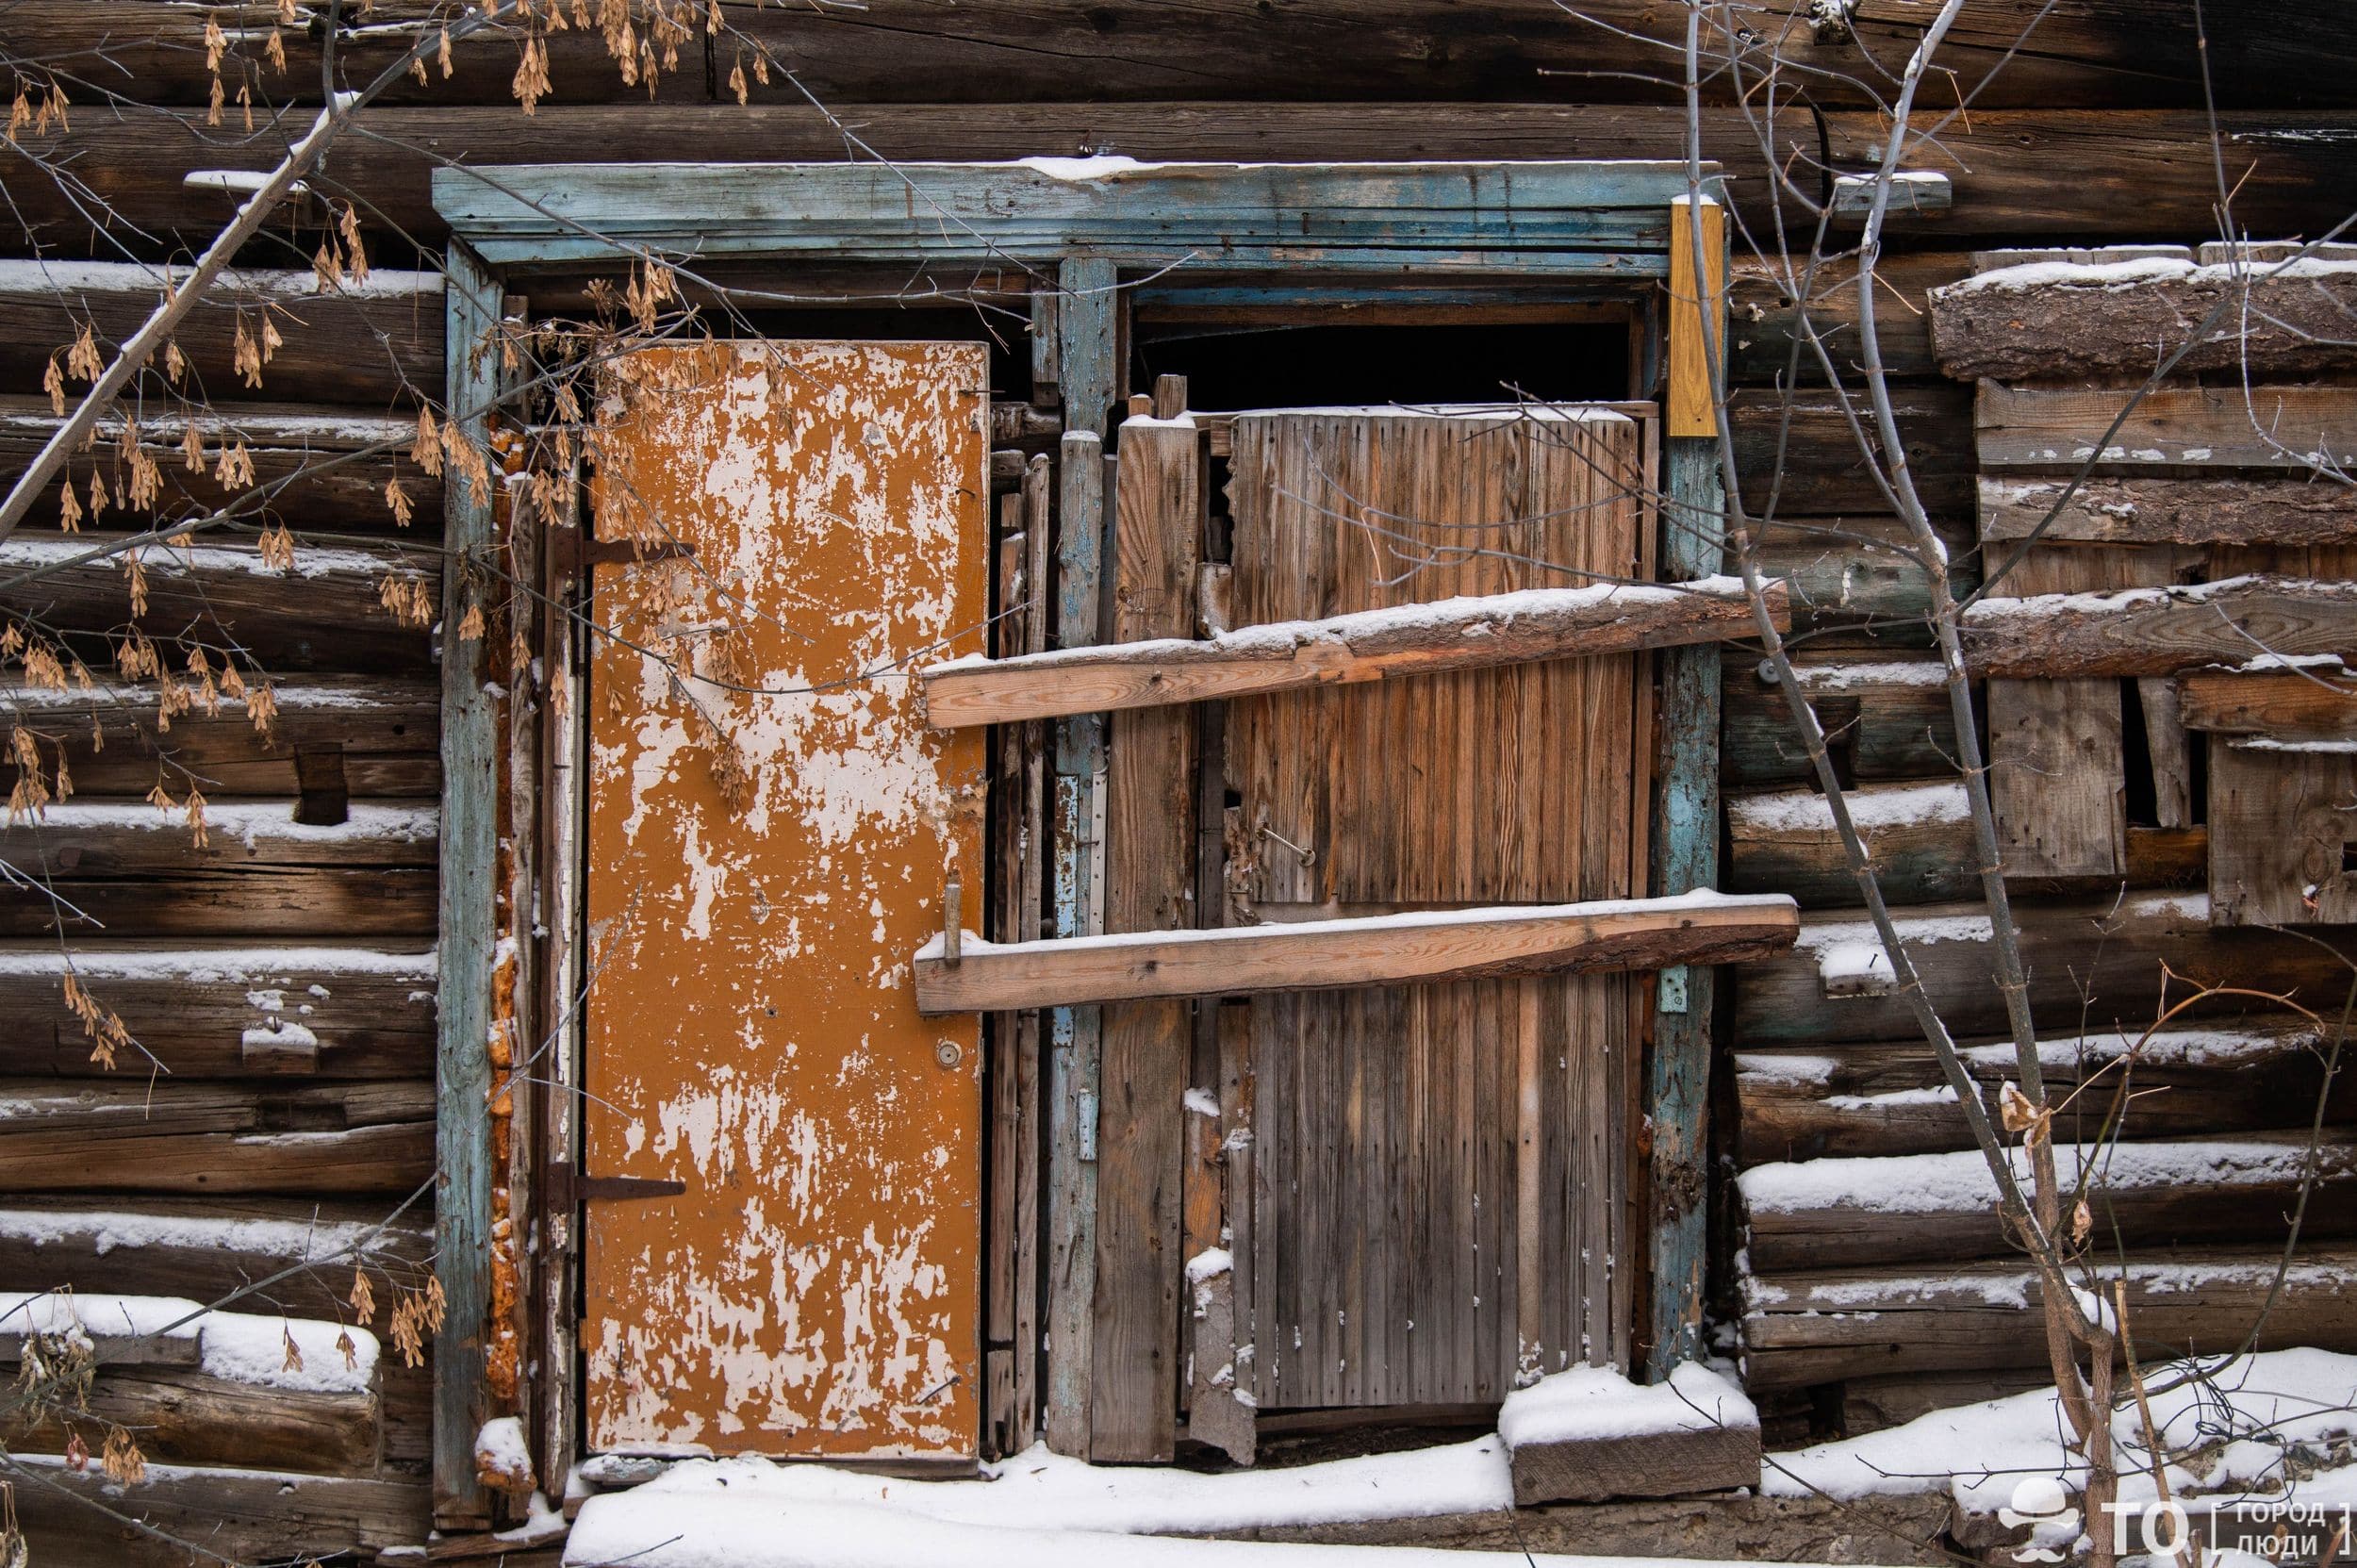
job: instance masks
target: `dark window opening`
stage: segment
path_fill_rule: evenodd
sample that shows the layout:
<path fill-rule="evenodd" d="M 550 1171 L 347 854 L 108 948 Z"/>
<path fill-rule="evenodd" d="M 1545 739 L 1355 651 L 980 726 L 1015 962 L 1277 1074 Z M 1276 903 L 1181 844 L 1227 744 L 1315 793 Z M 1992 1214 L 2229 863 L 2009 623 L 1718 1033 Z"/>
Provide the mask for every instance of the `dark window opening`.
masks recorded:
<path fill-rule="evenodd" d="M 2127 825 L 2137 827 L 2158 827 L 2158 795 L 2140 690 L 2134 678 L 2123 678 L 2118 682 L 2122 722 L 2122 757 L 2125 789 L 2124 807 Z"/>
<path fill-rule="evenodd" d="M 1628 396 L 1629 331 L 1621 323 L 1547 322 L 1508 324 L 1406 326 L 1310 325 L 1298 327 L 1158 325 L 1134 343 L 1131 386 L 1145 389 L 1162 373 L 1186 375 L 1191 406 L 1207 410 L 1311 406 L 1508 403 L 1521 399 L 1555 402 L 1617 401 Z"/>

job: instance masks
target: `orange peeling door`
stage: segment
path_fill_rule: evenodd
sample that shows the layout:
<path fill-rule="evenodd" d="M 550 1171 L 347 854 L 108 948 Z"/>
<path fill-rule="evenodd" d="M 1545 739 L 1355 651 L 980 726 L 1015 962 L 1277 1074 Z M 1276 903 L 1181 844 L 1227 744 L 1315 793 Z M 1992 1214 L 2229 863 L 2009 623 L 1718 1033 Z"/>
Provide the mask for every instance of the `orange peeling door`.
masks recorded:
<path fill-rule="evenodd" d="M 976 344 L 744 341 L 651 349 L 625 358 L 600 396 L 598 535 L 692 546 L 690 557 L 597 568 L 596 616 L 615 635 L 595 652 L 590 688 L 585 1174 L 684 1181 L 684 1195 L 588 1202 L 585 1333 L 588 1437 L 593 1449 L 838 1456 L 970 1456 L 978 1439 L 980 1020 L 920 1018 L 914 1004 L 909 956 L 938 926 L 945 880 L 981 889 L 982 731 L 931 732 L 900 668 L 945 642 L 969 652 L 985 619 L 987 355 Z"/>

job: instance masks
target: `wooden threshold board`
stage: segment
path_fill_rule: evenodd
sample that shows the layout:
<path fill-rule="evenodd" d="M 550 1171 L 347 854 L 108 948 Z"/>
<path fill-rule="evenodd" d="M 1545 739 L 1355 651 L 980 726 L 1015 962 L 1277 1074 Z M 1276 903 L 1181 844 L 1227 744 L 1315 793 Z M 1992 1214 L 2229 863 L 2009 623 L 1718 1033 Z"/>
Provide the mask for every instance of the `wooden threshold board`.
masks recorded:
<path fill-rule="evenodd" d="M 1742 637 L 1756 633 L 1753 609 L 1739 578 L 1722 576 L 1677 584 L 1532 589 L 1240 629 L 1210 639 L 1164 638 L 990 660 L 965 659 L 918 671 L 928 723 L 943 729 L 1166 705 L 1577 656 L 1598 656 Z M 1766 584 L 1766 604 L 1779 630 L 1789 630 L 1790 609 L 1786 583 Z"/>
<path fill-rule="evenodd" d="M 1671 898 L 1544 905 L 1516 905 L 1174 933 L 1149 932 L 998 945 L 961 933 L 958 962 L 951 963 L 938 935 L 916 952 L 914 966 L 918 1011 L 929 1015 L 1192 996 L 1224 996 L 1439 982 L 1553 972 L 1656 969 L 1674 965 L 1728 963 L 1782 952 L 1799 931 L 1798 905 L 1784 895 L 1734 896 L 1705 892 Z"/>

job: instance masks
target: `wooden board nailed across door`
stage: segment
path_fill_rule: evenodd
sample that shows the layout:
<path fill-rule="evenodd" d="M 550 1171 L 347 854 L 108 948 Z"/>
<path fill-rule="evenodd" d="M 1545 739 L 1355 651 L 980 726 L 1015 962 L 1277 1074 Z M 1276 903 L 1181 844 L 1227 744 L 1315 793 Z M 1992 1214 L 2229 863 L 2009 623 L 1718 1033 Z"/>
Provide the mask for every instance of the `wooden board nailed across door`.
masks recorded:
<path fill-rule="evenodd" d="M 600 1450 L 673 1446 L 782 1455 L 966 1457 L 978 1441 L 980 1021 L 917 1016 L 905 958 L 937 926 L 945 879 L 980 890 L 983 733 L 928 730 L 897 662 L 938 646 L 971 647 L 985 618 L 987 354 L 970 344 L 733 342 L 644 350 L 617 366 L 601 404 L 600 536 L 693 547 L 691 557 L 597 568 L 596 612 L 612 632 L 593 658 L 587 901 L 590 944 L 584 1165 L 590 1176 L 680 1180 L 684 1195 L 589 1203 L 585 1344 L 589 1444 Z"/>
<path fill-rule="evenodd" d="M 1639 1239 L 1630 1223 L 1635 1073 L 1652 977 L 1612 974 L 1258 997 L 1249 1004 L 1253 1113 L 1253 1257 L 1237 1259 L 1239 1301 L 1249 1291 L 1252 1389 L 1261 1408 L 1459 1404 L 1495 1400 L 1521 1381 L 1576 1363 L 1627 1365 Z M 1227 777 L 1240 799 L 1229 869 L 1251 918 L 1642 895 L 1651 750 L 1650 658 L 1623 653 L 1238 701 L 1229 709 Z M 1233 608 L 1239 624 L 1310 619 L 1449 598 L 1653 576 L 1642 428 L 1627 415 L 1596 406 L 1471 411 L 1298 410 L 1238 415 L 1232 438 Z"/>

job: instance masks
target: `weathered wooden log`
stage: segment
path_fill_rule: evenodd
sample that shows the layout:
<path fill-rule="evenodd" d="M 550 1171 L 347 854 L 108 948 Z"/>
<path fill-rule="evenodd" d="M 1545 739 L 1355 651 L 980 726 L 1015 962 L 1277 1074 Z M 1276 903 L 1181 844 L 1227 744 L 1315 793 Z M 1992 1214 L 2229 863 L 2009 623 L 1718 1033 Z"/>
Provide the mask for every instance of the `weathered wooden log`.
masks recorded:
<path fill-rule="evenodd" d="M 323 773 L 339 780 L 346 799 L 437 799 L 440 785 L 438 693 L 432 683 L 413 677 L 303 676 L 271 683 L 274 718 L 266 733 L 251 722 L 245 698 L 223 696 L 213 715 L 197 707 L 158 721 L 159 692 L 154 684 L 106 682 L 91 691 L 45 689 L 21 681 L 0 685 L 0 700 L 40 740 L 47 766 L 62 756 L 78 794 L 139 796 L 161 779 L 177 793 L 192 783 L 208 796 L 295 797 L 305 792 L 307 769 L 316 793 Z"/>
<path fill-rule="evenodd" d="M 1955 755 L 1953 715 L 1937 655 L 1802 653 L 1794 661 L 1806 699 L 1817 714 L 1839 778 L 1851 783 L 1929 778 L 1953 766 Z M 1783 692 L 1755 656 L 1730 652 L 1724 662 L 1721 779 L 1729 785 L 1756 788 L 1812 784 L 1815 777 Z"/>
<path fill-rule="evenodd" d="M 2357 739 L 2357 682 L 2337 671 L 2254 671 L 2190 670 L 2177 678 L 2181 720 L 2189 731 L 2266 737 L 2291 742 Z"/>
<path fill-rule="evenodd" d="M 431 1271 L 432 1222 L 430 1199 L 395 1215 L 382 1200 L 247 1197 L 212 1193 L 195 1198 L 146 1194 L 104 1197 L 20 1195 L 0 1209 L 0 1287 L 15 1290 L 179 1296 L 208 1303 L 291 1269 L 267 1288 L 270 1307 L 325 1318 L 345 1311 L 355 1272 L 366 1269 L 380 1302 L 392 1300 L 392 1288 L 420 1289 Z"/>
<path fill-rule="evenodd" d="M 2350 878 L 2351 802 L 2357 801 L 2357 755 L 2345 741 L 2284 742 L 2266 737 L 2212 734 L 2207 745 L 2212 847 L 2207 869 L 2212 920 L 2217 926 L 2345 926 L 2357 920 L 2357 881 Z"/>
<path fill-rule="evenodd" d="M 1833 515 L 1890 515 L 1896 510 L 1875 479 L 1868 450 L 1880 451 L 1871 412 L 1854 392 L 1857 427 L 1854 428 L 1836 393 L 1804 386 L 1801 389 L 1742 388 L 1730 393 L 1726 408 L 1736 446 L 1744 505 L 1757 515 L 1765 512 L 1772 496 L 1779 519 Z M 1940 384 L 1894 385 L 1892 401 L 1920 498 L 1934 516 L 1965 517 L 1972 511 L 1974 465 L 1970 395 L 1965 388 Z"/>
<path fill-rule="evenodd" d="M 1942 1262 L 2005 1255 L 2016 1248 L 1997 1212 L 1995 1186 L 1979 1150 L 1755 1165 L 1737 1178 L 1752 1266 L 1761 1275 L 1931 1260 Z M 2309 1136 L 2305 1131 L 2204 1142 L 2056 1146 L 2064 1180 L 2075 1183 L 2083 1153 L 2102 1166 L 2088 1194 L 2097 1235 L 2133 1247 L 2279 1243 L 2309 1164 Z M 2318 1241 L 2357 1234 L 2357 1146 L 2335 1139 L 2318 1149 L 2315 1183 L 2302 1233 Z"/>
<path fill-rule="evenodd" d="M 1968 896 L 1979 883 L 1964 786 L 1958 782 L 1881 784 L 1844 791 L 1846 803 L 1870 852 L 1884 897 L 1894 904 L 1924 903 Z M 1735 892 L 1785 891 L 1806 908 L 1864 903 L 1825 796 L 1805 789 L 1728 797 L 1726 810 L 1731 850 L 1727 886 Z"/>
<path fill-rule="evenodd" d="M 1989 541 L 2037 537 L 2048 540 L 2130 543 L 2315 545 L 2357 539 L 2357 490 L 2333 481 L 2219 478 L 2142 479 L 2093 476 L 2070 489 L 2065 479 L 1985 476 L 1979 482 L 1980 536 Z"/>
<path fill-rule="evenodd" d="M 2118 1126 L 2127 1138 L 2179 1137 L 2290 1129 L 2308 1124 L 2326 1087 L 2316 1034 L 2309 1029 L 2219 1028 L 2166 1030 L 2149 1039 L 2126 1031 L 2041 1041 L 2039 1054 L 2051 1094 L 2059 1100 L 2085 1082 L 2058 1118 L 2057 1136 L 2090 1140 L 2102 1133 L 2123 1083 L 2132 1097 Z M 1900 1154 L 1971 1147 L 1970 1131 L 1929 1045 L 1918 1044 L 1742 1048 L 1736 1054 L 1737 1148 L 1741 1164 Z M 1994 1120 L 2002 1083 L 2018 1075 L 2013 1046 L 2008 1042 L 1963 1048 L 1964 1059 Z M 2330 1122 L 2357 1121 L 2357 1081 L 2343 1074 L 2333 1081 L 2325 1109 Z"/>
<path fill-rule="evenodd" d="M 997 660 L 967 659 L 918 670 L 928 721 L 943 729 L 1107 711 L 1145 708 L 1570 657 L 1595 656 L 1750 635 L 1755 628 L 1752 604 L 1739 578 L 1716 577 L 1685 584 L 1648 586 L 1605 584 L 1448 600 L 1307 621 L 1244 627 L 1207 640 L 1166 638 L 1049 652 Z M 1770 583 L 1766 604 L 1780 629 L 1789 628 L 1788 599 L 1782 583 Z"/>
<path fill-rule="evenodd" d="M 1171 933 L 1144 933 L 1016 944 L 991 944 L 967 933 L 953 964 L 937 937 L 914 959 L 919 1012 L 997 1011 L 1080 1002 L 1428 982 L 1525 974 L 1658 968 L 1680 963 L 1721 963 L 1786 946 L 1798 926 L 1797 909 L 1788 898 L 1691 894 L 1677 898 L 1540 906 L 1507 906 Z"/>
<path fill-rule="evenodd" d="M 169 520 L 202 519 L 248 490 L 225 490 L 214 476 L 222 454 L 242 441 L 253 469 L 255 487 L 269 493 L 268 514 L 297 529 L 315 526 L 331 532 L 396 534 L 430 545 L 438 533 L 443 480 L 427 475 L 407 457 L 417 429 L 412 420 L 333 406 L 223 403 L 193 418 L 206 454 L 202 470 L 189 470 L 182 446 L 189 419 L 176 413 L 140 421 L 140 445 L 157 464 L 162 491 L 155 507 L 134 513 L 124 500 L 127 479 L 121 456 L 122 419 L 102 417 L 99 445 L 74 454 L 69 466 L 85 528 L 151 526 Z M 45 444 L 60 423 L 46 397 L 0 396 L 0 469 L 21 468 Z M 61 519 L 62 499 L 53 486 L 27 517 L 35 524 L 55 528 Z M 398 482 L 417 517 L 409 529 L 401 528 L 387 502 L 387 486 Z M 101 475 L 109 500 L 104 512 L 91 516 L 90 487 Z M 17 385 L 37 386 L 38 371 Z M 261 512 L 250 512 L 248 520 L 257 526 Z"/>
<path fill-rule="evenodd" d="M 2294 994 L 2310 1006 L 2338 1005 L 2347 989 L 2344 962 L 2302 937 L 2258 930 L 2213 932 L 2201 894 L 2131 894 L 2119 899 L 2060 903 L 2022 900 L 2015 904 L 2035 1015 L 2085 1019 L 2088 1031 L 2143 1030 L 2154 1015 L 2166 963 L 2176 975 L 2170 995 L 2182 998 L 2185 985 L 2217 982 Z M 1864 973 L 1882 954 L 1870 926 L 1852 913 L 1808 915 L 1793 951 L 1745 966 L 1737 988 L 1735 1032 L 1749 1046 L 1920 1039 L 1911 1012 L 1886 982 Z M 1997 1037 L 2009 1027 L 1998 989 L 1986 909 L 1975 902 L 1906 910 L 1899 926 L 1931 1000 L 1957 1037 Z M 2221 999 L 2204 1009 L 2210 1015 L 2245 1012 L 2243 999 Z M 2357 957 L 2357 940 L 2323 932 L 2327 943 Z"/>
<path fill-rule="evenodd" d="M 360 804 L 340 824 L 311 826 L 294 821 L 295 807 L 276 802 L 209 803 L 201 847 L 185 810 L 167 813 L 144 801 L 92 802 L 76 800 L 0 828 L 0 853 L 35 884 L 0 890 L 0 936 L 190 936 L 212 941 L 259 935 L 310 936 L 323 930 L 353 937 L 432 937 L 436 928 L 437 809 L 421 804 Z"/>
<path fill-rule="evenodd" d="M 2174 469 L 2344 470 L 2357 458 L 2357 388 L 2330 386 L 2166 387 L 2147 391 L 2133 388 L 2017 388 L 1985 380 L 1975 387 L 1974 427 L 1981 470 L 2075 470 L 2092 458 L 2099 474 L 2148 473 Z"/>
<path fill-rule="evenodd" d="M 1802 329 L 1803 311 L 1786 283 L 1799 281 L 1799 267 L 1788 281 L 1780 269 L 1749 255 L 1734 260 L 1728 301 L 1728 377 L 1734 386 L 1823 386 L 1823 371 Z M 1969 275 L 1970 256 L 1955 251 L 1885 255 L 1877 268 L 1883 307 L 1877 313 L 1878 339 L 1886 373 L 1904 379 L 1937 374 L 1925 309 L 1930 289 Z M 1811 279 L 1806 322 L 1836 365 L 1851 379 L 1859 355 L 1859 299 L 1854 260 L 1838 259 L 1821 263 Z"/>
<path fill-rule="evenodd" d="M 432 1172 L 432 1086 L 420 1081 L 258 1088 L 243 1085 L 67 1082 L 19 1080 L 6 1085 L 9 1118 L 0 1140 L 0 1184 L 19 1193 L 79 1191 L 260 1194 L 405 1194 Z"/>
<path fill-rule="evenodd" d="M 1848 1378 L 1839 1385 L 1841 1431 L 1847 1436 L 1858 1436 L 1907 1423 L 1928 1413 L 1997 1399 L 2052 1384 L 2052 1377 L 2030 1367 L 2006 1370 L 1973 1372 L 1944 1372 Z"/>
<path fill-rule="evenodd" d="M 2262 656 L 2357 655 L 2357 583 L 2252 574 L 2192 586 L 1983 600 L 1968 609 L 1963 621 L 1967 656 L 1976 675 L 2024 679 L 2101 676 L 2160 676 L 2202 664 L 2242 665 Z"/>
<path fill-rule="evenodd" d="M 47 1568 L 186 1568 L 190 1555 L 177 1541 L 201 1541 L 208 1550 L 240 1562 L 303 1560 L 348 1550 L 365 1553 L 420 1543 L 431 1529 L 430 1488 L 424 1480 L 405 1477 L 329 1477 L 251 1468 L 233 1457 L 232 1467 L 212 1469 L 152 1462 L 141 1484 L 127 1490 L 111 1481 L 96 1464 L 74 1470 L 57 1458 L 15 1452 L 11 1460 L 79 1497 L 38 1482 L 19 1482 L 15 1506 L 36 1560 Z M 88 1503 L 131 1516 L 147 1529 L 108 1518 Z"/>
<path fill-rule="evenodd" d="M 166 663 L 177 669 L 185 660 L 179 642 L 206 646 L 217 668 L 224 647 L 237 646 L 260 662 L 263 671 L 418 672 L 431 668 L 430 646 L 425 628 L 402 624 L 382 602 L 386 578 L 417 578 L 431 597 L 438 586 L 441 561 L 428 549 L 297 546 L 294 569 L 282 572 L 264 566 L 257 548 L 242 540 L 210 536 L 189 548 L 149 545 L 139 552 L 145 581 L 146 613 L 136 620 L 158 645 Z M 135 623 L 117 536 L 94 534 L 68 536 L 20 535 L 0 545 L 0 617 L 28 619 L 38 630 L 58 632 L 94 671 L 112 662 L 115 636 Z"/>
<path fill-rule="evenodd" d="M 1744 1279 L 1744 1377 L 1747 1390 L 1779 1389 L 1865 1377 L 2033 1368 L 2047 1360 L 2041 1284 L 2034 1271 L 2017 1260 L 2000 1261 L 1749 1277 Z M 2283 1248 L 2250 1246 L 2141 1255 L 2100 1266 L 2104 1279 L 2125 1279 L 2131 1325 L 2139 1354 L 2151 1359 L 2239 1350 L 2255 1328 L 2262 1349 L 2301 1345 L 2346 1351 L 2357 1347 L 2357 1252 L 2343 1247 L 2305 1251 L 2292 1263 L 2282 1296 L 2269 1303 Z"/>
<path fill-rule="evenodd" d="M 117 1070 L 141 1079 L 155 1066 L 180 1079 L 273 1076 L 347 1079 L 432 1076 L 436 965 L 432 954 L 333 946 L 178 949 L 157 943 L 94 942 L 63 949 L 53 940 L 0 947 L 0 1007 L 14 1022 L 0 1042 L 0 1076 L 93 1076 L 92 1041 L 63 1000 L 62 979 L 69 962 L 82 990 L 123 1021 L 137 1046 L 117 1048 Z"/>
<path fill-rule="evenodd" d="M 1783 518 L 1760 529 L 1755 557 L 1761 572 L 1788 581 L 1794 629 L 1813 651 L 1854 648 L 1890 650 L 1931 646 L 1929 575 L 1914 554 L 1910 531 L 1894 516 Z M 1964 592 L 1977 576 L 1977 557 L 1970 553 L 1970 527 L 1966 522 L 1936 519 L 1935 529 L 1951 551 L 1952 581 Z"/>
<path fill-rule="evenodd" d="M 92 1383 L 86 1418 L 61 1422 L 53 1415 L 14 1435 L 11 1446 L 60 1452 L 69 1426 L 88 1439 L 108 1423 L 130 1428 L 150 1462 L 224 1465 L 318 1474 L 366 1475 L 375 1469 L 378 1442 L 378 1402 L 372 1392 L 321 1393 L 272 1388 L 215 1378 L 194 1370 L 144 1367 L 103 1372 Z"/>
<path fill-rule="evenodd" d="M 439 272 L 378 270 L 363 282 L 321 294 L 308 270 L 233 272 L 182 320 L 173 336 L 193 386 L 223 400 L 235 393 L 378 409 L 441 384 L 444 322 Z M 85 323 L 92 327 L 103 353 L 112 354 L 156 308 L 162 288 L 188 273 L 139 263 L 19 260 L 0 263 L 0 385 L 25 391 L 39 387 L 51 356 L 72 343 Z M 241 318 L 248 335 L 259 338 L 266 312 L 282 340 L 262 371 L 263 389 L 255 394 L 235 366 L 235 345 Z"/>
<path fill-rule="evenodd" d="M 1933 291 L 1928 322 L 1941 371 L 1958 379 L 2141 378 L 2184 348 L 2172 373 L 2186 377 L 2217 371 L 2263 379 L 2299 377 L 2357 366 L 2357 346 L 2349 326 L 2357 306 L 2357 271 L 2330 261 L 2297 261 L 2278 266 L 2201 266 L 2187 258 L 2151 257 L 2072 266 L 2034 263 L 1987 271 Z M 2215 314 L 2216 319 L 2199 342 L 2193 338 Z"/>

